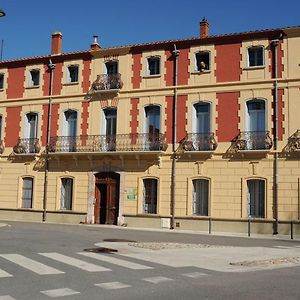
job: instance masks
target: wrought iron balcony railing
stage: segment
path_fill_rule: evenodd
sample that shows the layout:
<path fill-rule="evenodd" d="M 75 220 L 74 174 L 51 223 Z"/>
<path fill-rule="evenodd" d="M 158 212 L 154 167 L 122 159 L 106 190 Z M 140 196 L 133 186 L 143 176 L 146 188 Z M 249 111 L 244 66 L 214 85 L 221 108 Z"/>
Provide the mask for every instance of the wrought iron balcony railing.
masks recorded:
<path fill-rule="evenodd" d="M 184 151 L 213 151 L 217 148 L 217 143 L 214 136 L 214 133 L 188 133 L 182 144 Z"/>
<path fill-rule="evenodd" d="M 101 91 L 118 90 L 122 88 L 123 84 L 122 80 L 121 79 L 121 74 L 117 73 L 118 74 L 105 74 L 97 75 L 97 78 L 92 84 L 90 92 L 93 93 Z"/>
<path fill-rule="evenodd" d="M 289 137 L 288 142 L 283 151 L 287 153 L 299 152 L 300 150 L 300 130 L 297 130 L 293 135 Z"/>
<path fill-rule="evenodd" d="M 91 152 L 98 153 L 115 151 L 115 152 L 138 151 L 165 151 L 167 147 L 164 134 L 119 134 L 115 135 L 94 135 L 82 136 L 67 136 L 51 137 L 48 149 L 49 153 L 74 152 Z"/>
<path fill-rule="evenodd" d="M 272 146 L 272 140 L 269 134 L 269 131 L 248 131 L 244 132 L 240 132 L 240 133 L 234 142 L 233 146 L 232 147 L 234 151 L 235 152 L 251 150 L 269 150 Z"/>
<path fill-rule="evenodd" d="M 0 154 L 3 154 L 5 148 L 4 147 L 3 141 L 1 139 L 0 142 Z"/>
<path fill-rule="evenodd" d="M 35 138 L 21 138 L 23 139 L 18 139 L 18 140 L 17 144 L 13 147 L 13 152 L 16 154 L 36 154 L 40 152 L 41 148 L 39 141 L 39 139 Z"/>

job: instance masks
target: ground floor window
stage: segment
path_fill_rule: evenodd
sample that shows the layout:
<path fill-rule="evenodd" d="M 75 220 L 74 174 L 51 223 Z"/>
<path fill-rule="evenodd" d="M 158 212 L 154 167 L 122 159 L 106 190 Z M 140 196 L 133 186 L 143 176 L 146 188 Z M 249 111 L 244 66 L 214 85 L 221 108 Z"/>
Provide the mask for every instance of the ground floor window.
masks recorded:
<path fill-rule="evenodd" d="M 144 186 L 143 195 L 143 205 L 144 213 L 155 214 L 157 213 L 157 180 L 155 179 L 144 179 L 143 182 L 143 188 Z"/>
<path fill-rule="evenodd" d="M 70 210 L 72 209 L 73 195 L 73 179 L 71 178 L 62 178 L 61 181 L 61 203 L 60 208 L 63 210 Z"/>
<path fill-rule="evenodd" d="M 29 177 L 25 177 L 24 179 L 23 177 L 22 195 L 22 208 L 32 208 L 33 189 L 33 178 Z"/>
<path fill-rule="evenodd" d="M 247 180 L 247 193 L 248 209 L 248 213 L 249 217 L 262 218 L 266 217 L 265 216 L 265 181 L 263 180 L 257 179 Z"/>
<path fill-rule="evenodd" d="M 196 179 L 194 180 L 193 181 L 193 214 L 195 215 L 208 216 L 208 212 L 209 192 L 209 180 L 203 179 Z"/>

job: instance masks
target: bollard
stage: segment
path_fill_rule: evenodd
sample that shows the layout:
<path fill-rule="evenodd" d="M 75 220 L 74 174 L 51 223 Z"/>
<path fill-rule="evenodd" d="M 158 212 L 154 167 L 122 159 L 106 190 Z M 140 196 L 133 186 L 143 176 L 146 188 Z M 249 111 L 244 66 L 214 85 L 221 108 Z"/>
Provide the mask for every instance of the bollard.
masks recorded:
<path fill-rule="evenodd" d="M 250 237 L 250 226 L 251 222 L 249 217 L 248 222 L 248 237 Z"/>
<path fill-rule="evenodd" d="M 291 235 L 291 239 L 293 239 L 293 221 L 291 221 L 291 233 L 290 231 Z"/>
<path fill-rule="evenodd" d="M 211 234 L 211 232 L 212 222 L 211 217 L 209 217 L 209 234 Z"/>

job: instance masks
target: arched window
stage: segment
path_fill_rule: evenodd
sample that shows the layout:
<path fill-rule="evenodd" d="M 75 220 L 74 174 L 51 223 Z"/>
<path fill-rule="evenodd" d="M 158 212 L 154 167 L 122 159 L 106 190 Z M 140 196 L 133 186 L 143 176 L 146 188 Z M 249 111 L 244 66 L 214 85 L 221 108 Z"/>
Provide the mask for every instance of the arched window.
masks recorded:
<path fill-rule="evenodd" d="M 25 177 L 23 178 L 22 187 L 22 208 L 32 208 L 33 190 L 33 178 L 31 177 Z"/>
<path fill-rule="evenodd" d="M 264 218 L 265 216 L 265 180 L 259 179 L 251 179 L 247 181 L 247 193 L 248 211 L 248 215 L 249 217 L 260 218 Z"/>
<path fill-rule="evenodd" d="M 205 179 L 194 179 L 193 182 L 193 214 L 196 215 L 204 216 L 208 216 L 209 196 L 209 180 Z"/>
<path fill-rule="evenodd" d="M 147 214 L 156 214 L 157 212 L 157 179 L 144 179 L 143 182 L 143 212 Z"/>
<path fill-rule="evenodd" d="M 61 196 L 60 209 L 65 210 L 72 210 L 73 198 L 73 179 L 71 178 L 61 178 Z"/>

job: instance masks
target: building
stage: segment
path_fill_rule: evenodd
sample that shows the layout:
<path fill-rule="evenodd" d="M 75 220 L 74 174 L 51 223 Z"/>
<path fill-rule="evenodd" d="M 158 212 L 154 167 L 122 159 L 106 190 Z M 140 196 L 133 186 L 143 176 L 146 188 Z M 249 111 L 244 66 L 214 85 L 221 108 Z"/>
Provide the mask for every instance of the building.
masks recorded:
<path fill-rule="evenodd" d="M 0 62 L 0 219 L 10 219 L 58 222 L 114 224 L 128 226 L 245 232 L 251 223 L 251 232 L 268 233 L 287 233 L 291 220 L 298 226 L 300 211 L 300 167 L 299 163 L 300 137 L 299 105 L 300 93 L 300 27 L 293 27 L 213 36 L 209 36 L 209 24 L 204 18 L 200 23 L 199 37 L 101 49 L 96 36 L 89 50 L 62 54 L 62 34 L 57 32 L 52 35 L 51 55 Z"/>

